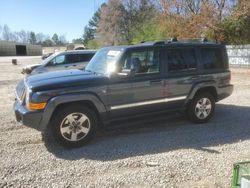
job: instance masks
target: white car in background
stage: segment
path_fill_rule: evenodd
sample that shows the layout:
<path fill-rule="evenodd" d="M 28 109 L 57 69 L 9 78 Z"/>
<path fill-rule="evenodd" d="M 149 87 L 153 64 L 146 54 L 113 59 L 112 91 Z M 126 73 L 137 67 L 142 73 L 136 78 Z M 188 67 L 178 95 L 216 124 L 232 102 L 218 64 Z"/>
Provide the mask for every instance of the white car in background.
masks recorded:
<path fill-rule="evenodd" d="M 22 71 L 23 74 L 35 74 L 47 72 L 52 71 L 60 70 L 77 69 L 81 69 L 85 68 L 85 67 L 92 58 L 96 52 L 95 50 L 74 50 L 70 51 L 58 52 L 51 55 L 47 58 L 43 60 L 41 64 L 36 64 L 25 66 Z"/>

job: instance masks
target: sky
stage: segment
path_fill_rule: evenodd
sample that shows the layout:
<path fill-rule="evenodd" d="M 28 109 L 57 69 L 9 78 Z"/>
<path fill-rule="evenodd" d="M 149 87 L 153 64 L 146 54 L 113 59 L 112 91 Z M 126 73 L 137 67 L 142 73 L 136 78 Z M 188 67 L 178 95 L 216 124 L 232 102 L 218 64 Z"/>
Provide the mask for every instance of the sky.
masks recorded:
<path fill-rule="evenodd" d="M 59 35 L 64 35 L 69 42 L 73 39 L 81 37 L 83 33 L 85 25 L 87 25 L 94 13 L 102 3 L 107 0 L 0 0 L 0 25 L 7 24 L 12 31 L 18 31 L 22 30 L 29 31 L 33 31 L 37 33 L 41 32 L 45 34 L 49 34 L 51 37 L 55 32 Z"/>

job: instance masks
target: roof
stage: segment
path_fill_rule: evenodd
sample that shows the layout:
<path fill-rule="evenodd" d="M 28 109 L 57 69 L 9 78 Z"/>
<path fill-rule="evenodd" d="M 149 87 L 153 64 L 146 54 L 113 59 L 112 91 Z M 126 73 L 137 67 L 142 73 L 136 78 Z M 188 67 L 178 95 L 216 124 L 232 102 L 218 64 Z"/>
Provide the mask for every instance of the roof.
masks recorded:
<path fill-rule="evenodd" d="M 66 50 L 68 51 L 64 51 L 60 53 L 70 54 L 68 53 L 73 54 L 77 54 L 81 53 L 79 54 L 90 53 L 96 53 L 96 50 Z"/>
<path fill-rule="evenodd" d="M 178 40 L 174 38 L 174 39 L 164 41 L 150 42 L 142 42 L 138 44 L 133 45 L 129 45 L 115 46 L 105 47 L 108 49 L 114 49 L 121 50 L 131 48 L 135 48 L 142 47 L 147 46 L 145 47 L 154 46 L 191 46 L 189 45 L 196 46 L 214 46 L 223 45 L 220 43 L 212 41 L 208 41 L 207 39 L 186 39 L 178 41 Z"/>

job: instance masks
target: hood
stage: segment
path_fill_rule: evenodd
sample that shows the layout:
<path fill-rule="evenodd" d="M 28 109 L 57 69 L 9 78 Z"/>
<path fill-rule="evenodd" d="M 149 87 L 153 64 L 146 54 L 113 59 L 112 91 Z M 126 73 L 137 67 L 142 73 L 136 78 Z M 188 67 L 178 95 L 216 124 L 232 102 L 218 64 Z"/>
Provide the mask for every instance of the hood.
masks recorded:
<path fill-rule="evenodd" d="M 40 66 L 42 65 L 40 64 L 31 64 L 33 65 L 28 65 L 24 66 L 21 73 L 26 74 L 24 73 L 29 74 L 33 71 L 32 70 Z"/>
<path fill-rule="evenodd" d="M 30 65 L 26 65 L 24 68 L 26 69 L 29 68 L 27 69 L 34 68 L 42 65 L 40 64 L 32 64 Z"/>
<path fill-rule="evenodd" d="M 39 74 L 37 74 L 26 77 L 25 81 L 29 88 L 33 91 L 51 90 L 56 89 L 67 87 L 73 87 L 77 86 L 92 87 L 97 85 L 106 84 L 108 79 L 106 76 L 84 71 L 84 70 L 73 69 L 71 70 L 63 70 L 50 72 Z"/>

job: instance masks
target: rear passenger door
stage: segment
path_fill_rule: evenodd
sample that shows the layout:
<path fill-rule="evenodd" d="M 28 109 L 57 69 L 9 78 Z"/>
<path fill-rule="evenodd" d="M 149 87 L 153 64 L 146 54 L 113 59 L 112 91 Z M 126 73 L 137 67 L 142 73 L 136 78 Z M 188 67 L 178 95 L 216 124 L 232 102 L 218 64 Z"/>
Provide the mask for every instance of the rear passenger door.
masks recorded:
<path fill-rule="evenodd" d="M 168 104 L 167 102 L 169 108 L 174 107 L 182 107 L 193 85 L 198 79 L 199 78 L 198 71 L 199 67 L 197 62 L 197 52 L 196 48 L 192 47 L 180 47 L 170 48 L 170 47 L 164 49 L 166 57 L 165 56 L 166 71 L 165 88 L 164 92 L 166 97 L 168 101 Z"/>

